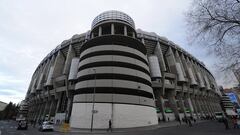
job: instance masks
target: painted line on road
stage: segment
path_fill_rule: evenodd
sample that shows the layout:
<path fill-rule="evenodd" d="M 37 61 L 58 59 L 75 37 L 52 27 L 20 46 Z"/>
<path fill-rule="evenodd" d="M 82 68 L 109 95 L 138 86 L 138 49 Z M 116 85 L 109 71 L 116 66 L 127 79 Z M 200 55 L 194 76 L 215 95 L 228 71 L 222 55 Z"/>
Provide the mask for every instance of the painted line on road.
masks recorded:
<path fill-rule="evenodd" d="M 1 135 L 1 134 L 2 133 L 0 129 L 0 134 Z"/>

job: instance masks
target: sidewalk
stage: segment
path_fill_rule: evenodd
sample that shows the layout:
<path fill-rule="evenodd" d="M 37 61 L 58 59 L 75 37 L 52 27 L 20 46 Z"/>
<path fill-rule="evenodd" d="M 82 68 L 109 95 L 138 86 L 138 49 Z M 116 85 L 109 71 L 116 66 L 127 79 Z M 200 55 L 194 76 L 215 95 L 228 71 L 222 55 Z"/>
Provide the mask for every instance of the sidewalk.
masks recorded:
<path fill-rule="evenodd" d="M 151 130 L 162 128 L 165 128 L 177 126 L 186 126 L 187 124 L 184 122 L 181 123 L 181 125 L 180 124 L 179 122 L 175 121 L 170 121 L 172 122 L 161 122 L 157 125 L 151 126 L 142 127 L 132 128 L 127 128 L 113 129 L 112 133 L 130 132 L 142 131 Z M 71 127 L 69 131 L 63 131 L 61 128 L 61 126 L 56 126 L 55 124 L 55 131 L 59 132 L 74 133 L 95 133 L 93 134 L 100 133 L 98 134 L 106 133 L 110 133 L 106 131 L 108 130 L 106 129 L 96 129 L 91 132 L 90 129 L 84 129 L 72 128 Z M 195 123 L 192 123 L 193 125 L 199 123 L 209 121 L 207 120 L 199 120 Z"/>

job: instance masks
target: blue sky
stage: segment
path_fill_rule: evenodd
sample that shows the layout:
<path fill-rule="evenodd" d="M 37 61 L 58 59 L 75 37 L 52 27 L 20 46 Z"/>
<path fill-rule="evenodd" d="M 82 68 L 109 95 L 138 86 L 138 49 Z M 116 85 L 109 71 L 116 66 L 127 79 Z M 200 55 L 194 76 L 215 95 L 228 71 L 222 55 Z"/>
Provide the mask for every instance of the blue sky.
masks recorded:
<path fill-rule="evenodd" d="M 62 0 L 40 0 L 42 1 L 24 0 L 19 1 L 17 0 L 2 0 L 0 3 L 0 16 L 1 20 L 0 27 L 0 101 L 7 102 L 12 101 L 16 103 L 24 99 L 32 74 L 39 63 L 47 54 L 64 40 L 70 38 L 75 34 L 79 34 L 85 32 L 90 29 L 92 20 L 100 13 L 107 10 L 119 10 L 125 12 L 133 18 L 135 22 L 136 28 L 140 28 L 145 31 L 154 32 L 161 36 L 163 36 L 176 43 L 182 47 L 200 60 L 204 62 L 208 69 L 210 69 L 217 79 L 218 84 L 224 85 L 226 87 L 232 86 L 235 82 L 231 80 L 226 83 L 222 79 L 217 72 L 215 67 L 214 62 L 217 61 L 213 55 L 206 55 L 208 54 L 205 48 L 195 45 L 190 46 L 187 41 L 186 26 L 184 19 L 184 14 L 190 6 L 191 0 L 124 0 L 120 1 L 106 0 L 70 0 L 66 1 Z M 229 78 L 234 78 L 232 74 Z"/>

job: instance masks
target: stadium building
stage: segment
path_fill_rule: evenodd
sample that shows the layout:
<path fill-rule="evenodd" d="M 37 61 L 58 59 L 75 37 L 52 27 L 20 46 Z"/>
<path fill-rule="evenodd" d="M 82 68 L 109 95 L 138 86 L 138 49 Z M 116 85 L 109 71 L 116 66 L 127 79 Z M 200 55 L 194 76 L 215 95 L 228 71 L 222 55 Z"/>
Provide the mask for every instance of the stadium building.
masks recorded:
<path fill-rule="evenodd" d="M 95 18 L 92 23 L 91 29 L 85 33 L 74 35 L 71 39 L 65 40 L 53 50 L 42 60 L 33 74 L 26 97 L 28 104 L 28 119 L 36 121 L 46 119 L 53 120 L 57 123 L 65 121 L 70 123 L 71 128 L 101 129 L 108 128 L 109 120 L 112 120 L 112 128 L 125 128 L 147 126 L 158 124 L 158 120 L 171 121 L 180 118 L 193 116 L 197 118 L 209 116 L 214 116 L 214 112 L 221 111 L 219 93 L 214 77 L 201 61 L 198 60 L 179 46 L 166 38 L 158 35 L 153 32 L 148 32 L 135 28 L 135 24 L 132 18 L 123 12 L 115 11 L 108 11 L 102 13 Z"/>

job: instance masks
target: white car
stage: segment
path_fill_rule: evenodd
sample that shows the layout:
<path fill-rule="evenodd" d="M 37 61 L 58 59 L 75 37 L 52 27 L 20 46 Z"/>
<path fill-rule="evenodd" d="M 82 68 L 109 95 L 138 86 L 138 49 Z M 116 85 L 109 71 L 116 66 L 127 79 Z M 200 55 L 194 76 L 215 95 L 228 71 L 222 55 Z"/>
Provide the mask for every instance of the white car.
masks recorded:
<path fill-rule="evenodd" d="M 40 131 L 44 131 L 48 130 L 53 131 L 54 129 L 53 123 L 49 121 L 45 121 L 40 125 L 39 130 Z"/>

